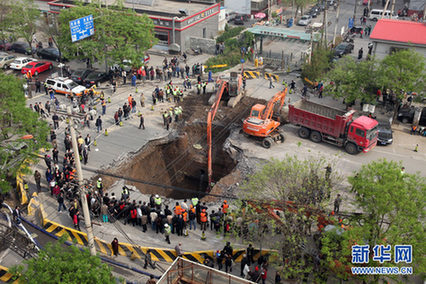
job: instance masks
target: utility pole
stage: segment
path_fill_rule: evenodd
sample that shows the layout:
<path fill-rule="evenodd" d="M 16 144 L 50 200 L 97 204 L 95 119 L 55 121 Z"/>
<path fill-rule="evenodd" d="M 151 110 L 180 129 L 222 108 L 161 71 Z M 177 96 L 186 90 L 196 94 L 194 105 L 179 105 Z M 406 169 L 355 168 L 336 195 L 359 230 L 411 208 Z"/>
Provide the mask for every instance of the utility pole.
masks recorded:
<path fill-rule="evenodd" d="M 268 21 L 271 22 L 272 18 L 271 20 L 272 16 L 272 3 L 271 1 L 273 0 L 268 0 Z"/>
<path fill-rule="evenodd" d="M 83 177 L 80 160 L 78 148 L 77 144 L 77 140 L 73 123 L 73 120 L 71 116 L 72 112 L 70 107 L 68 107 L 67 112 L 69 117 L 70 125 L 70 130 L 72 141 L 73 149 L 75 157 L 76 169 L 78 178 L 80 197 L 82 205 L 84 218 L 85 222 L 88 240 L 88 244 L 91 255 L 96 255 L 96 250 L 94 242 L 93 228 L 92 230 L 90 215 L 87 201 L 86 194 L 83 189 Z"/>
<path fill-rule="evenodd" d="M 327 47 L 327 41 L 328 43 L 327 36 L 327 10 L 328 10 L 326 6 L 324 10 L 323 28 L 324 44 L 325 47 Z"/>
<path fill-rule="evenodd" d="M 334 30 L 333 39 L 333 47 L 335 44 L 335 42 L 337 31 L 339 19 L 340 9 L 340 0 L 338 0 L 337 8 L 336 17 L 336 21 Z"/>
<path fill-rule="evenodd" d="M 355 26 L 356 13 L 357 11 L 358 0 L 355 0 L 355 4 L 354 9 L 353 20 Z"/>
<path fill-rule="evenodd" d="M 385 13 L 389 5 L 390 0 L 387 0 L 384 8 L 382 14 L 381 19 L 383 19 L 385 15 Z"/>
<path fill-rule="evenodd" d="M 392 0 L 392 4 L 391 9 L 390 19 L 392 19 L 393 14 L 395 6 L 395 0 Z"/>

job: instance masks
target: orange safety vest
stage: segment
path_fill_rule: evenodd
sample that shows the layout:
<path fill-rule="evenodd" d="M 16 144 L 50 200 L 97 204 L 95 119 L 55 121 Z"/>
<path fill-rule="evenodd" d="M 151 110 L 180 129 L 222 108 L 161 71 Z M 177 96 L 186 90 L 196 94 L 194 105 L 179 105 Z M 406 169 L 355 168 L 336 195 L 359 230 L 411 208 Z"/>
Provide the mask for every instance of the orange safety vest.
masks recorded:
<path fill-rule="evenodd" d="M 181 215 L 182 213 L 182 209 L 180 205 L 177 205 L 175 208 L 175 214 L 177 215 Z"/>
<path fill-rule="evenodd" d="M 226 214 L 228 210 L 229 206 L 227 203 L 224 203 L 223 205 L 222 212 Z"/>
<path fill-rule="evenodd" d="M 200 214 L 201 218 L 200 216 L 201 222 L 205 223 L 206 221 L 207 223 L 207 213 L 205 212 L 203 212 Z"/>
<path fill-rule="evenodd" d="M 188 220 L 188 213 L 185 209 L 185 211 L 183 211 L 183 218 L 186 223 Z"/>
<path fill-rule="evenodd" d="M 190 211 L 195 214 L 196 214 L 196 210 L 195 207 L 191 207 Z"/>

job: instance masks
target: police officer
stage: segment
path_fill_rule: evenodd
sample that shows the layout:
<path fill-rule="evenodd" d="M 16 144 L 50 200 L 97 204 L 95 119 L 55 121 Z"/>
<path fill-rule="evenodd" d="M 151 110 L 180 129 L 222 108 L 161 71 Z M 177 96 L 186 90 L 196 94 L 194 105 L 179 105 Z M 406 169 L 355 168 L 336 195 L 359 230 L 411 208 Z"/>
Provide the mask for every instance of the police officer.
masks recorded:
<path fill-rule="evenodd" d="M 161 210 L 162 199 L 161 198 L 157 193 L 154 198 L 154 202 L 156 206 L 157 210 Z"/>
<path fill-rule="evenodd" d="M 201 91 L 201 87 L 202 87 L 200 82 L 198 82 L 196 86 L 197 88 L 197 94 L 199 95 Z"/>
<path fill-rule="evenodd" d="M 99 191 L 100 196 L 103 196 L 103 187 L 102 178 L 99 178 L 97 181 L 96 186 L 98 193 Z"/>
<path fill-rule="evenodd" d="M 203 94 L 206 94 L 206 90 L 207 82 L 203 82 L 202 85 L 203 90 Z"/>

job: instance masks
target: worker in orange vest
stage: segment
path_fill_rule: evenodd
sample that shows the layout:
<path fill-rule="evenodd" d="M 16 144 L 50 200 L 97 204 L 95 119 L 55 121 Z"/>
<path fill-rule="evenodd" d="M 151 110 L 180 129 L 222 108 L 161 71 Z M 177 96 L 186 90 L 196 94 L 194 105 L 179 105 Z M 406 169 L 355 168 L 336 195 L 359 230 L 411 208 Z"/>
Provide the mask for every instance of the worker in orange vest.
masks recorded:
<path fill-rule="evenodd" d="M 201 225 L 201 230 L 204 231 L 206 230 L 207 226 L 207 216 L 206 209 L 202 209 L 202 211 L 200 215 Z"/>
<path fill-rule="evenodd" d="M 182 208 L 183 222 L 184 222 L 183 227 L 183 232 L 185 236 L 188 236 L 189 235 L 187 227 L 188 217 L 188 211 L 186 211 L 186 210 Z"/>
<path fill-rule="evenodd" d="M 229 204 L 228 206 L 227 200 L 224 200 L 223 203 L 222 208 L 222 212 L 225 214 L 229 213 L 228 212 Z"/>
<path fill-rule="evenodd" d="M 181 215 L 183 210 L 182 209 L 182 208 L 179 204 L 179 202 L 176 202 L 176 205 L 174 211 L 175 215 L 177 216 Z"/>

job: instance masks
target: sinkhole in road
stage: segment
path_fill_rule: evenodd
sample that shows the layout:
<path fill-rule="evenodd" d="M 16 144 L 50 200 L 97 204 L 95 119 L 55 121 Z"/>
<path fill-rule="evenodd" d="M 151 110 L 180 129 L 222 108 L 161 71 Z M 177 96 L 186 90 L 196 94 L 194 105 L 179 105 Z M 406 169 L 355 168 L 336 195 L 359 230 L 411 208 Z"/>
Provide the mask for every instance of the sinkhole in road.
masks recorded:
<path fill-rule="evenodd" d="M 183 109 L 182 117 L 178 123 L 172 122 L 173 133 L 164 138 L 150 141 L 124 163 L 113 171 L 119 174 L 127 176 L 134 180 L 141 180 L 149 182 L 177 187 L 190 190 L 189 192 L 175 189 L 163 188 L 127 180 L 126 184 L 134 185 L 143 194 L 159 194 L 166 197 L 176 199 L 190 198 L 194 196 L 194 191 L 198 191 L 201 198 L 208 187 L 207 164 L 207 114 L 210 108 L 208 101 L 209 95 L 189 95 L 179 104 Z M 213 181 L 217 182 L 232 172 L 237 163 L 224 149 L 224 143 L 229 135 L 232 127 L 241 127 L 241 121 L 248 115 L 252 105 L 264 101 L 247 97 L 244 97 L 235 108 L 227 107 L 225 102 L 221 102 L 212 129 L 213 144 L 212 153 Z"/>

